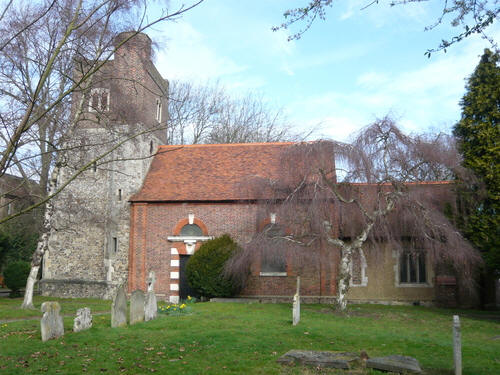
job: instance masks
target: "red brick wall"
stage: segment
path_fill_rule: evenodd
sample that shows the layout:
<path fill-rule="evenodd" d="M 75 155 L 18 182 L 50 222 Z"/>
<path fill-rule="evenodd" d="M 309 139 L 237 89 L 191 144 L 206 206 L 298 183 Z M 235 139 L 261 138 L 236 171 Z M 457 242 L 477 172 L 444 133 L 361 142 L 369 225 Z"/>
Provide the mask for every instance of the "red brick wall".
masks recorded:
<path fill-rule="evenodd" d="M 179 272 L 179 267 L 171 264 L 180 258 L 171 249 L 176 247 L 178 254 L 186 254 L 186 247 L 184 243 L 168 241 L 167 237 L 177 235 L 181 221 L 186 224 L 189 214 L 194 214 L 196 224 L 200 220 L 205 226 L 209 236 L 219 236 L 228 232 L 240 245 L 248 242 L 257 230 L 262 217 L 257 214 L 257 205 L 242 203 L 192 203 L 133 203 L 131 209 L 131 224 L 129 262 L 129 292 L 138 289 L 145 290 L 145 281 L 149 271 L 155 271 L 157 280 L 155 291 L 160 297 L 167 299 L 171 296 L 178 296 L 178 291 L 171 289 L 171 284 L 178 283 L 178 279 L 172 278 L 171 272 Z M 335 295 L 337 253 L 322 251 L 310 258 L 309 266 L 301 270 L 301 294 L 319 296 Z M 289 262 L 286 277 L 259 277 L 260 265 L 253 265 L 250 280 L 242 295 L 272 295 L 283 296 L 295 294 L 297 269 Z"/>

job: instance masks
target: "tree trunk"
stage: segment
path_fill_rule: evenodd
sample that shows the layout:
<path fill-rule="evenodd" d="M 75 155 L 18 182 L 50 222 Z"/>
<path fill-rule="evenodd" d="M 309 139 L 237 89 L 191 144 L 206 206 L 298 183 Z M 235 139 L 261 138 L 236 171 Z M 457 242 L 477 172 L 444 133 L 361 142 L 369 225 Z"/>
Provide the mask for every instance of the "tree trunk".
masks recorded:
<path fill-rule="evenodd" d="M 40 266 L 35 266 L 32 262 L 31 267 L 31 269 L 28 277 L 25 291 L 24 298 L 21 308 L 24 309 L 34 309 L 33 300 L 34 285 L 36 281 L 37 276 Z"/>
<path fill-rule="evenodd" d="M 34 286 L 43 257 L 48 247 L 49 236 L 51 231 L 51 222 L 54 211 L 54 205 L 52 200 L 50 200 L 46 203 L 43 223 L 41 231 L 42 231 L 35 251 L 33 254 L 30 273 L 27 280 L 23 302 L 21 306 L 22 309 L 34 309 L 33 300 L 33 296 Z M 56 183 L 61 170 L 61 163 L 56 163 L 56 164 L 49 182 L 49 195 L 53 193 L 56 189 L 57 184 Z"/>
<path fill-rule="evenodd" d="M 349 289 L 350 282 L 351 276 L 351 267 L 350 267 L 352 259 L 352 248 L 349 246 L 343 246 L 341 249 L 341 258 L 339 270 L 338 283 L 338 292 L 337 307 L 339 311 L 345 311 L 347 307 L 347 300 L 346 296 Z"/>

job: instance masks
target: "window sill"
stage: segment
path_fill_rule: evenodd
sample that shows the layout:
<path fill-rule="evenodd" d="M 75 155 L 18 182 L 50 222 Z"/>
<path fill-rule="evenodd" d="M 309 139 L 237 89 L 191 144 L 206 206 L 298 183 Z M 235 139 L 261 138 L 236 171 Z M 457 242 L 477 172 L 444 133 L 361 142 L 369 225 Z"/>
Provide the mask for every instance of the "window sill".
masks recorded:
<path fill-rule="evenodd" d="M 400 283 L 396 285 L 397 287 L 406 288 L 404 287 L 413 288 L 429 288 L 434 286 L 428 283 Z"/>
<path fill-rule="evenodd" d="M 287 273 L 285 272 L 260 272 L 260 276 L 267 277 L 282 277 L 287 276 Z"/>

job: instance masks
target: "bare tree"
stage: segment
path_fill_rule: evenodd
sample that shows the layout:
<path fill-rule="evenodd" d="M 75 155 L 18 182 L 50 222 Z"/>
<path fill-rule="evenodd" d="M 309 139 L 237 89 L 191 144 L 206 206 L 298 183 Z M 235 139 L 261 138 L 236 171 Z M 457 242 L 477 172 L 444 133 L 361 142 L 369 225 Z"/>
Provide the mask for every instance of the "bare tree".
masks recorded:
<path fill-rule="evenodd" d="M 195 1 L 191 5 L 172 12 L 166 9 L 154 19 L 150 19 L 146 2 L 105 0 L 96 1 L 72 0 L 57 1 L 48 0 L 40 2 L 6 2 L 1 10 L 0 29 L 0 91 L 2 98 L 0 109 L 0 177 L 7 171 L 40 181 L 43 198 L 47 197 L 49 176 L 58 153 L 63 146 L 64 136 L 68 137 L 70 133 L 69 126 L 77 122 L 70 114 L 71 105 L 76 108 L 71 99 L 74 93 L 84 92 L 91 78 L 126 40 L 119 45 L 114 44 L 115 37 L 122 31 L 136 30 L 140 32 L 157 23 L 175 19 L 202 1 Z"/>
<path fill-rule="evenodd" d="M 68 156 L 78 146 L 73 139 L 81 121 L 89 121 L 84 115 L 86 109 L 84 104 L 88 98 L 94 77 L 119 48 L 135 35 L 158 23 L 174 19 L 203 1 L 196 1 L 175 11 L 164 10 L 151 20 L 148 13 L 147 2 L 137 1 L 95 0 L 75 0 L 53 1 L 46 0 L 39 2 L 2 3 L 0 23 L 0 90 L 3 98 L 0 107 L 1 135 L 0 176 L 10 170 L 16 170 L 27 177 L 38 176 L 44 193 L 37 203 L 1 221 L 4 221 L 45 204 L 45 211 L 40 239 L 32 260 L 30 275 L 28 279 L 23 307 L 32 307 L 33 288 L 43 255 L 47 247 L 54 207 L 50 199 L 59 193 L 79 175 L 96 163 L 104 160 L 124 143 L 146 131 L 156 131 L 159 129 L 137 129 L 129 134 L 123 134 L 113 142 L 101 145 L 101 153 L 92 160 L 73 170 L 63 181 L 59 181 L 61 170 L 65 167 Z M 118 43 L 114 43 L 117 35 L 122 31 L 136 30 Z M 100 112 L 95 110 L 95 120 L 100 121 L 102 117 Z"/>
<path fill-rule="evenodd" d="M 386 245 L 398 250 L 411 248 L 414 256 L 423 251 L 435 265 L 442 264 L 450 265 L 466 282 L 472 283 L 474 267 L 480 263 L 480 257 L 456 229 L 444 214 L 444 203 L 454 204 L 453 184 L 445 182 L 439 184 L 440 190 L 429 182 L 445 178 L 449 179 L 466 172 L 460 168 L 460 159 L 451 138 L 440 134 L 432 140 L 428 137 L 409 137 L 400 132 L 391 119 L 384 118 L 363 130 L 351 144 L 343 144 L 327 141 L 300 143 L 290 148 L 281 158 L 281 179 L 271 181 L 253 180 L 256 192 L 260 192 L 263 212 L 275 212 L 285 230 L 259 234 L 238 256 L 229 262 L 226 269 L 234 277 L 248 274 L 248 266 L 264 253 L 274 255 L 278 262 L 283 261 L 283 256 L 293 260 L 294 265 L 304 263 L 296 260 L 308 253 L 317 254 L 321 248 L 327 248 L 330 253 L 339 252 L 337 295 L 338 308 L 345 311 L 347 304 L 346 297 L 352 276 L 352 259 L 363 251 L 381 251 Z M 337 174 L 343 176 L 343 181 L 337 181 Z"/>
<path fill-rule="evenodd" d="M 442 12 L 438 14 L 434 23 L 426 27 L 425 30 L 431 30 L 442 24 L 445 20 L 451 18 L 450 25 L 461 30 L 449 40 L 443 39 L 438 47 L 429 49 L 425 53 L 429 58 L 432 53 L 443 50 L 446 52 L 447 48 L 474 34 L 480 34 L 491 43 L 493 48 L 497 49 L 497 42 L 487 34 L 487 28 L 497 20 L 500 12 L 497 0 L 444 0 L 442 3 Z M 280 29 L 288 29 L 297 23 L 303 25 L 296 33 L 289 36 L 289 40 L 300 39 L 303 34 L 308 30 L 317 19 L 326 20 L 326 9 L 334 5 L 333 0 L 308 0 L 303 2 L 305 6 L 286 10 L 283 15 L 286 20 L 279 26 L 273 27 L 274 32 Z M 410 4 L 423 2 L 428 0 L 391 0 L 387 1 L 371 0 L 367 0 L 361 10 L 384 3 L 390 6 L 402 6 Z"/>
<path fill-rule="evenodd" d="M 274 110 L 262 97 L 250 94 L 242 98 L 235 97 L 218 83 L 213 84 L 197 85 L 187 82 L 172 81 L 170 85 L 169 118 L 168 140 L 169 144 L 228 143 L 270 142 L 305 139 L 309 134 L 299 136 L 294 132 L 281 109 Z"/>

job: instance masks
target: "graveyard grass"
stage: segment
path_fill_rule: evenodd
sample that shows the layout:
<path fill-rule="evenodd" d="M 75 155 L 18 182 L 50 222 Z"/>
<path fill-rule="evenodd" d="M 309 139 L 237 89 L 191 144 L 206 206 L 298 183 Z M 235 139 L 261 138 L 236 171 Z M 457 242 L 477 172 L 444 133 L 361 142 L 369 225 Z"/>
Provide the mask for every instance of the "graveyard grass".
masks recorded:
<path fill-rule="evenodd" d="M 291 349 L 320 350 L 359 352 L 364 349 L 370 357 L 397 354 L 407 355 L 417 358 L 427 375 L 452 375 L 452 315 L 458 313 L 462 319 L 463 375 L 500 374 L 500 312 L 457 311 L 405 306 L 351 305 L 348 315 L 339 315 L 326 305 L 301 305 L 301 322 L 295 328 L 291 323 L 292 315 L 291 304 L 257 304 L 201 303 L 194 304 L 190 313 L 176 316 L 159 314 L 158 319 L 121 328 L 110 328 L 110 301 L 53 299 L 60 302 L 63 315 L 71 315 L 64 318 L 65 337 L 41 343 L 39 320 L 5 321 L 25 317 L 42 317 L 40 312 L 19 310 L 20 299 L 0 298 L 0 373 L 11 374 L 41 373 L 54 374 L 142 374 L 156 372 L 162 374 L 324 374 L 383 374 L 379 372 L 360 369 L 350 372 L 339 370 L 323 370 L 299 366 L 281 366 L 275 362 L 278 357 Z M 72 333 L 73 318 L 77 308 L 90 306 L 93 314 L 98 311 L 108 311 L 102 315 L 94 315 L 94 325 L 90 330 Z M 35 297 L 35 304 L 38 309 L 47 298 Z"/>

